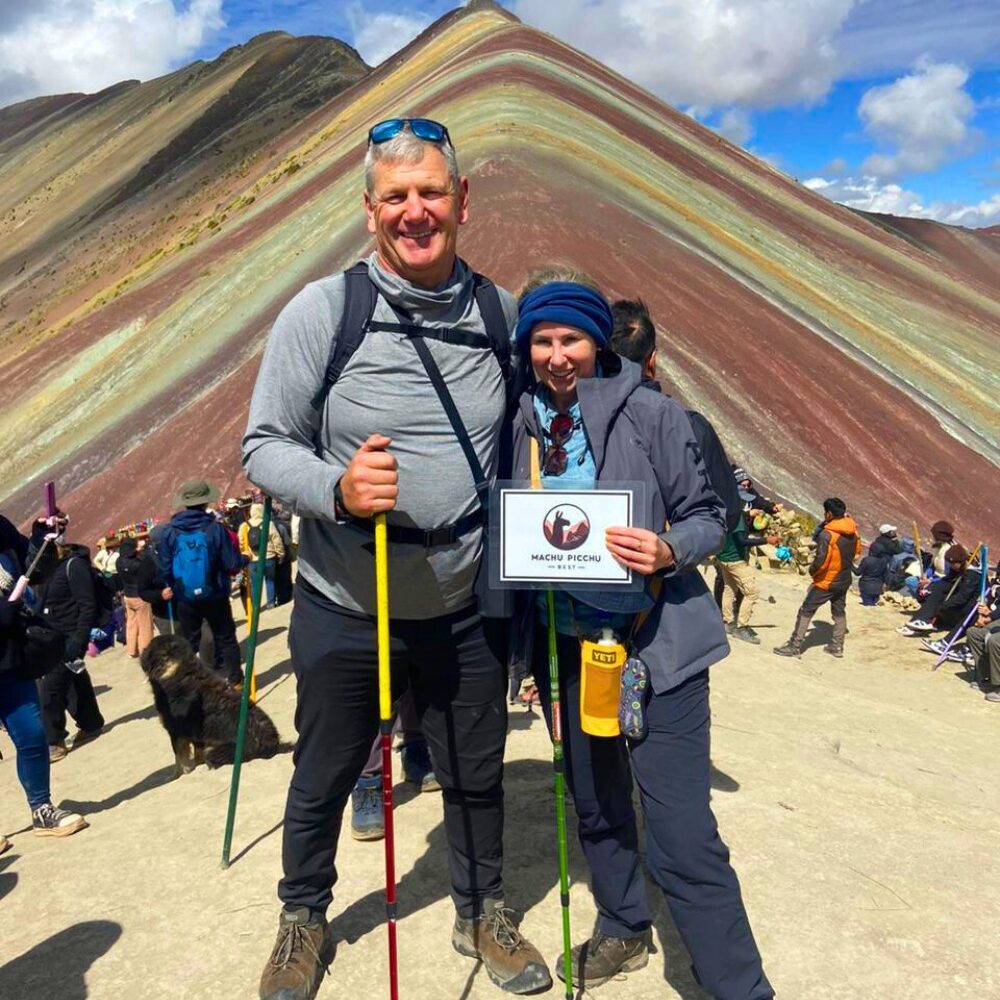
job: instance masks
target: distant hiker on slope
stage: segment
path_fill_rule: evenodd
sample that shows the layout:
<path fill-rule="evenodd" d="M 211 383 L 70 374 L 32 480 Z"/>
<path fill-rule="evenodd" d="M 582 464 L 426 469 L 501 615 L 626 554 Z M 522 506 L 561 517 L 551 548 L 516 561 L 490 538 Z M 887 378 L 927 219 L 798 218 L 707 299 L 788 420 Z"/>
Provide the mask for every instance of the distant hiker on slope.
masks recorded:
<path fill-rule="evenodd" d="M 813 581 L 799 610 L 792 636 L 784 645 L 774 648 L 774 652 L 783 656 L 799 656 L 810 623 L 815 613 L 824 604 L 830 601 L 833 623 L 833 634 L 830 642 L 824 646 L 824 651 L 836 657 L 842 657 L 845 636 L 847 631 L 846 598 L 852 579 L 852 566 L 862 549 L 855 521 L 846 514 L 846 504 L 839 498 L 830 498 L 824 501 L 824 520 L 817 538 L 817 549 L 809 570 Z"/>

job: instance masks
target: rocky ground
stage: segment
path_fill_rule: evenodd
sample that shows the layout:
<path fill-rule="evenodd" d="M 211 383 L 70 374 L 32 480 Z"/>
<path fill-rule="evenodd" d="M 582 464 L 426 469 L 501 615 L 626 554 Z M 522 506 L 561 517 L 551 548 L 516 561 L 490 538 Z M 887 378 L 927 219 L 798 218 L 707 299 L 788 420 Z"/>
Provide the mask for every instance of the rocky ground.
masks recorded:
<path fill-rule="evenodd" d="M 847 656 L 836 661 L 821 651 L 830 627 L 820 620 L 800 661 L 780 659 L 769 650 L 787 635 L 805 584 L 799 577 L 763 576 L 764 597 L 754 620 L 764 642 L 759 648 L 738 643 L 729 660 L 713 669 L 713 804 L 742 883 L 752 924 L 779 997 L 797 1000 L 983 1000 L 1000 996 L 1000 958 L 994 942 L 1000 911 L 994 860 L 1000 816 L 994 757 L 1000 709 L 969 689 L 951 664 L 932 674 L 932 657 L 893 633 L 901 615 L 892 608 L 862 609 L 852 597 Z M 288 756 L 245 766 L 231 869 L 219 869 L 230 770 L 199 771 L 171 783 L 172 755 L 139 668 L 118 650 L 94 660 L 91 670 L 108 724 L 106 734 L 53 767 L 54 796 L 88 816 L 92 827 L 63 842 L 32 836 L 9 741 L 0 735 L 0 828 L 13 838 L 13 849 L 0 859 L 0 996 L 6 1000 L 250 999 L 273 942 L 283 800 L 292 764 Z M 481 968 L 452 952 L 439 795 L 416 795 L 398 783 L 397 850 L 402 918 L 399 927 L 402 998 L 497 998 Z M 509 899 L 527 912 L 523 928 L 551 959 L 560 945 L 549 744 L 540 716 L 512 708 L 508 748 L 506 857 Z M 319 997 L 386 995 L 386 933 L 382 925 L 382 848 L 343 839 L 338 894 L 332 913 L 339 954 Z M 646 969 L 593 991 L 603 998 L 702 998 L 661 897 L 654 887 L 658 953 Z M 259 654 L 261 704 L 290 736 L 295 693 L 286 646 L 287 608 L 264 613 Z M 589 932 L 594 913 L 579 855 L 571 843 L 572 912 L 576 938 Z"/>

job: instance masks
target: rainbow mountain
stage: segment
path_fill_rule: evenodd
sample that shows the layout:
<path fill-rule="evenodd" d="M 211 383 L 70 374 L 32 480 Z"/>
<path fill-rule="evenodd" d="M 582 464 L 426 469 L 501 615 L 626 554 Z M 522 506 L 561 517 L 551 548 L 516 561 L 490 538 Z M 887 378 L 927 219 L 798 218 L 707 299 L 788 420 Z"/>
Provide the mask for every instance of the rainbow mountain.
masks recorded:
<path fill-rule="evenodd" d="M 447 122 L 472 189 L 471 216 L 459 248 L 474 266 L 515 291 L 532 269 L 558 262 L 589 272 L 612 298 L 642 296 L 657 322 L 664 387 L 714 421 L 731 457 L 777 495 L 813 511 L 827 494 L 844 496 L 868 537 L 882 520 L 907 527 L 947 516 L 966 542 L 1000 535 L 1000 362 L 1000 234 L 855 212 L 827 201 L 580 52 L 523 24 L 495 4 L 478 0 L 448 14 L 374 70 L 338 40 L 271 33 L 154 81 L 122 83 L 96 95 L 58 95 L 0 109 L 0 404 L 5 443 L 0 460 L 0 510 L 20 521 L 39 508 L 42 481 L 55 478 L 80 540 L 151 514 L 165 515 L 178 482 L 205 475 L 227 494 L 243 488 L 238 448 L 260 353 L 276 314 L 304 283 L 347 266 L 370 249 L 361 208 L 361 168 L 368 126 L 382 118 L 417 113 Z"/>

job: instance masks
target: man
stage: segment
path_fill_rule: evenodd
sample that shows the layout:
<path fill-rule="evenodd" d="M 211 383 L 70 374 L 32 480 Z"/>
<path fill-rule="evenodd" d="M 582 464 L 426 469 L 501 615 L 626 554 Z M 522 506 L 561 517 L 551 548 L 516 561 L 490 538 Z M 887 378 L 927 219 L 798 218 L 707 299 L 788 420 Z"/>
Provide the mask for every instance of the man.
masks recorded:
<path fill-rule="evenodd" d="M 730 635 L 751 644 L 760 644 L 760 638 L 750 624 L 754 608 L 759 598 L 759 589 L 756 578 L 756 567 L 750 559 L 750 548 L 765 544 L 778 544 L 778 536 L 748 536 L 744 515 L 741 514 L 736 530 L 727 533 L 723 546 L 717 555 L 717 566 L 724 589 L 721 598 L 721 608 L 723 620 Z"/>
<path fill-rule="evenodd" d="M 243 681 L 240 652 L 230 601 L 230 575 L 246 565 L 247 558 L 235 550 L 227 529 L 207 508 L 220 496 L 218 490 L 203 479 L 184 482 L 173 502 L 173 506 L 180 509 L 157 536 L 156 554 L 165 589 L 162 596 L 166 602 L 176 597 L 177 618 L 181 633 L 198 654 L 201 641 L 202 625 L 207 622 L 213 639 L 212 666 L 234 686 Z"/>
<path fill-rule="evenodd" d="M 643 372 L 643 386 L 661 392 L 657 376 L 657 355 L 656 330 L 645 303 L 640 300 L 618 300 L 612 304 L 613 330 L 610 346 L 614 352 L 638 364 Z M 737 529 L 743 507 L 731 471 L 731 466 L 723 446 L 712 424 L 698 411 L 686 410 L 713 489 L 722 501 L 726 509 L 727 530 L 731 532 Z"/>
<path fill-rule="evenodd" d="M 938 630 L 949 630 L 962 624 L 970 613 L 979 596 L 981 574 L 979 569 L 968 568 L 969 554 L 961 545 L 952 545 L 945 552 L 946 575 L 931 585 L 929 593 L 924 603 L 909 623 L 896 630 L 899 634 L 909 637 Z"/>
<path fill-rule="evenodd" d="M 395 698 L 410 684 L 443 798 L 452 896 L 457 912 L 451 943 L 461 954 L 482 960 L 492 981 L 511 993 L 546 989 L 552 981 L 542 956 L 519 933 L 512 911 L 505 906 L 502 876 L 502 765 L 506 733 L 505 671 L 507 622 L 484 618 L 475 587 L 483 548 L 483 492 L 496 477 L 506 407 L 504 369 L 516 316 L 512 298 L 479 278 L 456 254 L 457 230 L 468 218 L 469 193 L 446 128 L 427 119 L 392 119 L 371 128 L 365 164 L 365 213 L 377 247 L 363 269 L 308 284 L 284 309 L 272 329 L 252 399 L 243 455 L 248 478 L 300 515 L 299 565 L 290 630 L 291 657 L 297 680 L 297 745 L 285 816 L 278 939 L 259 986 L 263 1000 L 311 1000 L 334 954 L 325 915 L 336 879 L 335 858 L 343 811 L 378 729 L 372 514 L 388 512 L 392 679 Z M 371 295 L 369 322 L 347 329 L 362 290 Z"/>
<path fill-rule="evenodd" d="M 847 515 L 845 502 L 839 498 L 830 498 L 824 501 L 824 522 L 818 536 L 816 553 L 809 569 L 813 581 L 799 610 L 793 634 L 786 644 L 774 648 L 774 652 L 783 656 L 800 656 L 805 635 L 812 617 L 823 604 L 830 602 L 833 622 L 832 640 L 824 648 L 825 652 L 838 658 L 843 656 L 843 644 L 847 629 L 846 610 L 846 597 L 852 578 L 852 567 L 862 548 L 855 521 Z"/>
<path fill-rule="evenodd" d="M 767 514 L 772 516 L 784 509 L 783 504 L 766 498 L 758 491 L 746 470 L 739 466 L 733 465 L 731 467 L 733 477 L 741 493 L 749 494 L 745 497 L 746 511 L 752 516 L 757 512 Z"/>

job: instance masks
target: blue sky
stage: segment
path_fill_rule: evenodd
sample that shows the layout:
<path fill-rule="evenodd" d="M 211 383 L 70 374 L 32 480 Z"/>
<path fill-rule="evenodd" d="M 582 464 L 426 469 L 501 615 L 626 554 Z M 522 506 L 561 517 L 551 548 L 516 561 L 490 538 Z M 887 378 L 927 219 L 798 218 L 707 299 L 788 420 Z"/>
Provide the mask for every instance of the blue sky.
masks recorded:
<path fill-rule="evenodd" d="M 528 24 L 549 32 L 592 55 L 830 198 L 870 210 L 919 215 L 970 226 L 1000 225 L 1000 0 L 547 0 L 504 0 L 504 4 Z M 444 0 L 405 3 L 392 0 L 105 0 L 0 0 L 0 105 L 44 93 L 92 91 L 123 78 L 148 79 L 198 58 L 208 58 L 265 30 L 331 35 L 355 45 L 370 64 L 381 60 L 454 5 Z"/>

